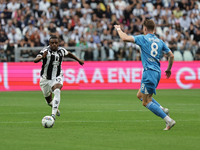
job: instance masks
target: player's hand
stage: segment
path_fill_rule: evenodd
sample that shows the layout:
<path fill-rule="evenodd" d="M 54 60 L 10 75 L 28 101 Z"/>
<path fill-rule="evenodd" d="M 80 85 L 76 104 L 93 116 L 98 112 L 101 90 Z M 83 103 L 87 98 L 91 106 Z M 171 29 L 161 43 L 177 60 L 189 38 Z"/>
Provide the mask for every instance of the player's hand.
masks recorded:
<path fill-rule="evenodd" d="M 42 59 L 45 59 L 48 53 L 46 50 L 43 54 Z"/>
<path fill-rule="evenodd" d="M 80 65 L 83 65 L 84 63 L 85 62 L 81 59 L 78 60 L 80 61 L 78 61 Z"/>
<path fill-rule="evenodd" d="M 115 29 L 116 29 L 120 28 L 121 30 L 121 28 L 120 25 L 114 25 Z"/>
<path fill-rule="evenodd" d="M 166 70 L 165 73 L 166 74 L 166 78 L 169 78 L 171 75 L 171 70 Z"/>

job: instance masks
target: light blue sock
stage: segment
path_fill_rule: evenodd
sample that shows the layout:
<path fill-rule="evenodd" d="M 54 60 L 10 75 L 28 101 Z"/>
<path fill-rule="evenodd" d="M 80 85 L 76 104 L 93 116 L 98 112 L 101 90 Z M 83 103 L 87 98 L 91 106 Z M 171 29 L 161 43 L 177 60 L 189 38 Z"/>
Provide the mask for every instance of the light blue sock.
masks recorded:
<path fill-rule="evenodd" d="M 152 96 L 152 102 L 159 106 L 162 106 L 155 100 Z"/>
<path fill-rule="evenodd" d="M 153 97 L 152 99 L 153 104 L 154 103 L 160 107 L 161 106 Z M 142 101 L 142 97 L 140 100 Z"/>
<path fill-rule="evenodd" d="M 152 102 L 150 102 L 146 105 L 146 109 L 147 108 L 156 115 L 162 118 L 162 119 L 166 117 L 167 116 L 162 110 L 159 106 Z"/>

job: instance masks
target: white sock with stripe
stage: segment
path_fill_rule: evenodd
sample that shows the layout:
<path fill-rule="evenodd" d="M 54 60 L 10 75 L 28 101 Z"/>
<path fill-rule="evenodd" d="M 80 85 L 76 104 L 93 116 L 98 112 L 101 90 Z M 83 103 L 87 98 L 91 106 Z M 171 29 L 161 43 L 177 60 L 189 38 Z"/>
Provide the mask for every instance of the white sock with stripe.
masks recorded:
<path fill-rule="evenodd" d="M 53 93 L 54 93 L 54 97 L 52 103 L 52 114 L 55 115 L 56 115 L 56 113 L 58 109 L 60 102 L 60 91 L 61 93 L 60 89 L 56 88 L 58 89 L 55 89 Z"/>

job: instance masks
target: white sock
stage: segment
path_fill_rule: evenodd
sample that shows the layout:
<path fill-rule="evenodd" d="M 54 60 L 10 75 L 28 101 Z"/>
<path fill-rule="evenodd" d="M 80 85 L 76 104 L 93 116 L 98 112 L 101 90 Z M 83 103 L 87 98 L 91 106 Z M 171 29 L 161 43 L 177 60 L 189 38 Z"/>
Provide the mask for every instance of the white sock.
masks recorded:
<path fill-rule="evenodd" d="M 172 120 L 169 116 L 165 116 L 167 117 L 163 118 L 166 122 L 171 122 Z"/>
<path fill-rule="evenodd" d="M 54 93 L 54 97 L 52 103 L 52 114 L 56 115 L 56 113 L 58 109 L 60 102 L 60 91 L 61 93 L 60 89 L 56 88 L 58 89 L 55 89 L 53 93 Z"/>
<path fill-rule="evenodd" d="M 163 110 L 164 108 L 162 106 L 158 106 Z"/>

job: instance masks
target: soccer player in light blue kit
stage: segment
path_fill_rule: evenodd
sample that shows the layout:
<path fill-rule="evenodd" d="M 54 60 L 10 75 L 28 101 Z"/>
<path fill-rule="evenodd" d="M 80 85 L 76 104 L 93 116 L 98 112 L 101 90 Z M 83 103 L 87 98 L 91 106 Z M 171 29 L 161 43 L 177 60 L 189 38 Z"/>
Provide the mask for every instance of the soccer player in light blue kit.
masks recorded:
<path fill-rule="evenodd" d="M 174 126 L 176 122 L 168 116 L 169 111 L 167 108 L 163 108 L 156 100 L 152 98 L 153 94 L 156 94 L 156 88 L 160 80 L 161 76 L 160 63 L 159 61 L 162 50 L 168 55 L 168 67 L 166 71 L 165 70 L 166 76 L 168 79 L 171 75 L 171 70 L 173 63 L 174 59 L 174 55 L 171 51 L 162 40 L 158 39 L 153 33 L 155 28 L 155 24 L 153 20 L 146 19 L 143 25 L 143 29 L 144 35 L 130 36 L 125 33 L 121 30 L 120 25 L 114 25 L 115 29 L 117 30 L 120 37 L 124 42 L 133 42 L 140 46 L 141 50 L 141 57 L 143 68 L 144 69 L 141 82 L 141 86 L 137 94 L 137 96 L 143 103 L 143 105 L 155 114 L 165 120 L 166 124 L 166 128 L 163 130 L 169 130 Z"/>

